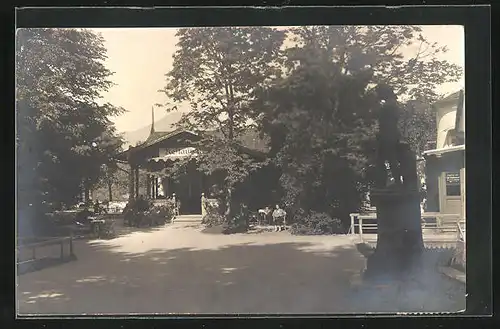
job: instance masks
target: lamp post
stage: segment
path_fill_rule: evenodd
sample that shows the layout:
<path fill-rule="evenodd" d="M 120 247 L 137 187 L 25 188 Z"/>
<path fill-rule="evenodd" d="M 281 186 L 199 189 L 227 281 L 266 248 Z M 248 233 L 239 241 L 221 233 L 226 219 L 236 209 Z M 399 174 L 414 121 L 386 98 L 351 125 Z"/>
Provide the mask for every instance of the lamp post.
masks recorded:
<path fill-rule="evenodd" d="M 90 185 L 89 187 L 90 179 L 89 174 L 87 173 L 86 177 L 83 178 L 83 182 L 84 198 L 85 203 L 88 203 L 90 200 Z M 98 143 L 95 141 L 91 141 L 89 147 L 90 145 L 90 155 L 91 157 L 93 153 L 97 151 Z"/>

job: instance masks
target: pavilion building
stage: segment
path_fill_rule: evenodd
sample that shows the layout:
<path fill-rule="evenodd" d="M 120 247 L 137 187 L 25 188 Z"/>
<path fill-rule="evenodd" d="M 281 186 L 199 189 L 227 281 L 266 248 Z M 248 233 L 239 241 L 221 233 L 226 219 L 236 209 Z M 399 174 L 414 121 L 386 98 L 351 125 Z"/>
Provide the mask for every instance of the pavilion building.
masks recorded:
<path fill-rule="evenodd" d="M 180 201 L 180 214 L 202 214 L 201 199 L 202 195 L 209 197 L 213 195 L 212 187 L 218 183 L 217 175 L 207 175 L 198 169 L 197 160 L 200 156 L 198 149 L 199 142 L 203 139 L 215 135 L 213 131 L 199 133 L 183 129 L 176 129 L 169 131 L 156 131 L 154 124 L 154 112 L 152 112 L 152 121 L 150 134 L 144 142 L 134 147 L 132 146 L 120 155 L 120 159 L 127 161 L 130 167 L 129 174 L 129 199 L 139 198 L 140 192 L 139 171 L 146 171 L 146 191 L 142 195 L 147 198 L 154 200 L 168 198 L 173 196 Z M 245 197 L 249 200 L 250 207 L 259 207 L 269 201 L 270 197 L 269 190 L 265 188 L 265 183 L 269 184 L 269 179 L 273 174 L 266 167 L 250 175 L 246 183 Z M 257 161 L 263 161 L 267 155 L 257 143 L 249 146 L 238 144 L 238 149 Z M 189 159 L 188 165 L 183 168 L 182 174 L 172 175 L 172 170 L 178 161 Z"/>

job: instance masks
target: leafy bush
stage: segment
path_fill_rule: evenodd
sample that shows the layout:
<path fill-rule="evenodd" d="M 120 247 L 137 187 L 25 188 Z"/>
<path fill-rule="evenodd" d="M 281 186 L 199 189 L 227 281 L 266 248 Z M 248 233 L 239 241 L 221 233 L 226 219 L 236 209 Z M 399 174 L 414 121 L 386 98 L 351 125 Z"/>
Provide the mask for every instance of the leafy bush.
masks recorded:
<path fill-rule="evenodd" d="M 164 224 L 171 221 L 174 216 L 174 210 L 175 206 L 174 202 L 170 200 L 166 200 L 161 204 L 154 204 L 150 201 L 139 197 L 138 199 L 129 201 L 126 206 L 123 212 L 125 224 L 131 226 L 139 227 L 144 226 L 156 226 Z"/>
<path fill-rule="evenodd" d="M 220 225 L 224 222 L 224 218 L 221 213 L 220 211 L 219 202 L 215 200 L 211 199 L 206 199 L 204 207 L 205 207 L 206 214 L 205 215 L 202 220 L 202 223 L 209 227 L 216 225 Z"/>
<path fill-rule="evenodd" d="M 163 225 L 170 222 L 174 218 L 175 212 L 175 204 L 171 199 L 165 201 L 165 202 L 161 204 L 152 205 L 150 209 L 144 213 L 145 219 L 149 226 L 156 226 Z"/>
<path fill-rule="evenodd" d="M 221 210 L 217 202 L 207 202 L 205 206 L 206 214 L 203 219 L 202 223 L 206 225 L 209 228 L 213 228 L 209 231 L 213 233 L 215 232 L 219 234 L 225 234 L 242 233 L 248 231 L 249 223 L 250 213 L 245 205 L 241 205 L 237 208 L 233 207 L 239 211 L 236 214 L 229 222 L 225 222 L 224 217 L 221 213 Z"/>
<path fill-rule="evenodd" d="M 225 223 L 223 233 L 226 234 L 239 233 L 243 233 L 248 231 L 249 225 L 250 213 L 247 206 L 244 204 L 240 204 L 238 211 L 229 223 Z"/>
<path fill-rule="evenodd" d="M 335 234 L 339 234 L 344 233 L 341 221 L 337 218 L 333 218 L 325 213 L 312 212 L 304 217 L 300 219 L 297 218 L 295 223 L 291 227 L 291 233 L 295 235 L 314 235 Z"/>

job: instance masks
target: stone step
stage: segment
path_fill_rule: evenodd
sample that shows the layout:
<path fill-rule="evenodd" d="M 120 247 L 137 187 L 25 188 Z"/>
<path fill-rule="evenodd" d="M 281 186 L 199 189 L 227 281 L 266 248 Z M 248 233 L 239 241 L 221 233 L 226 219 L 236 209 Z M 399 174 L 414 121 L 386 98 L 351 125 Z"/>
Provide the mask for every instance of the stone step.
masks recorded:
<path fill-rule="evenodd" d="M 178 222 L 198 222 L 198 223 L 202 221 L 202 216 L 200 215 L 180 215 L 176 217 L 173 222 L 175 223 Z"/>

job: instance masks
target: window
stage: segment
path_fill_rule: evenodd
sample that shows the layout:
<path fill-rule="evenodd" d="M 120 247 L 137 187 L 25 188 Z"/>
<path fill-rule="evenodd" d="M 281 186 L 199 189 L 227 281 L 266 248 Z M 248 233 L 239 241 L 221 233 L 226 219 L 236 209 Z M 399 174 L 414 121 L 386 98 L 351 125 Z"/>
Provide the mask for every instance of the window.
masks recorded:
<path fill-rule="evenodd" d="M 446 193 L 447 196 L 460 196 L 461 194 L 460 181 L 460 172 L 447 172 L 449 173 L 445 173 Z"/>

